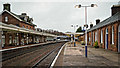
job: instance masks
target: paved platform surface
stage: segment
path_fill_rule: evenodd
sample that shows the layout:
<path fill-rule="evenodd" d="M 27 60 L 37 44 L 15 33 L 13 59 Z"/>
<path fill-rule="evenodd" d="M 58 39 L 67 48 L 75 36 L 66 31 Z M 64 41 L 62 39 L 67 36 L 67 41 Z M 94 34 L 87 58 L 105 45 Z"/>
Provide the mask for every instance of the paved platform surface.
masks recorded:
<path fill-rule="evenodd" d="M 88 56 L 86 59 L 85 54 L 85 50 L 84 45 L 79 45 L 81 44 L 77 43 L 75 48 L 73 45 L 73 44 L 67 43 L 62 51 L 59 56 L 55 64 L 55 66 L 61 66 L 59 67 L 64 66 L 62 67 L 70 66 L 77 67 L 92 66 L 96 66 L 96 67 L 100 66 L 100 67 L 102 66 L 104 68 L 104 66 L 106 67 L 108 66 L 114 68 L 114 67 L 118 67 L 119 65 L 119 60 L 118 56 L 119 58 L 118 54 L 119 55 L 117 52 L 109 51 L 111 50 L 106 50 L 102 48 L 95 48 L 91 46 L 88 46 Z"/>

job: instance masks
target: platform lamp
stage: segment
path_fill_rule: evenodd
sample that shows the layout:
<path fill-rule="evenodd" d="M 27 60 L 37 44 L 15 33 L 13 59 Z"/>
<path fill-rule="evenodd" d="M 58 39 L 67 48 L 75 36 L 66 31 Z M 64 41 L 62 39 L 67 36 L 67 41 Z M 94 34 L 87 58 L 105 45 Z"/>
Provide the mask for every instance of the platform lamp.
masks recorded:
<path fill-rule="evenodd" d="M 72 25 L 70 26 L 74 28 L 74 48 L 76 46 L 75 41 L 75 30 L 77 26 L 78 28 L 78 25 Z"/>
<path fill-rule="evenodd" d="M 84 7 L 85 9 L 85 23 L 84 27 L 86 27 L 85 34 L 86 43 L 85 48 L 85 56 L 87 59 L 87 27 L 88 29 L 87 20 L 87 8 L 90 7 L 97 7 L 97 4 L 92 4 L 89 6 L 83 6 L 80 4 L 78 5 L 76 5 L 75 8 L 79 8 Z"/>

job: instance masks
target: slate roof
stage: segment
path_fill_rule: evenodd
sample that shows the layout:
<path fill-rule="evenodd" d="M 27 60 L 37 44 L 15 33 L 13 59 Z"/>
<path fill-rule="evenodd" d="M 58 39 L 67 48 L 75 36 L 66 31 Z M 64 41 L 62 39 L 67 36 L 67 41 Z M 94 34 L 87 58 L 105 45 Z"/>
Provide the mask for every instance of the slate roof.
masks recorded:
<path fill-rule="evenodd" d="M 12 12 L 10 12 L 6 10 L 4 10 L 1 14 L 5 12 L 9 13 L 10 14 L 20 21 L 25 22 L 25 23 L 30 25 L 37 26 L 30 21 L 34 19 L 30 18 L 28 17 L 30 16 L 26 16 L 27 17 L 27 21 L 24 20 L 25 16 L 25 15 L 18 15 Z"/>
<path fill-rule="evenodd" d="M 120 19 L 120 11 L 118 12 L 112 16 L 104 20 L 96 25 L 89 29 L 88 28 L 88 32 L 99 28 L 113 23 L 116 21 L 119 21 Z"/>

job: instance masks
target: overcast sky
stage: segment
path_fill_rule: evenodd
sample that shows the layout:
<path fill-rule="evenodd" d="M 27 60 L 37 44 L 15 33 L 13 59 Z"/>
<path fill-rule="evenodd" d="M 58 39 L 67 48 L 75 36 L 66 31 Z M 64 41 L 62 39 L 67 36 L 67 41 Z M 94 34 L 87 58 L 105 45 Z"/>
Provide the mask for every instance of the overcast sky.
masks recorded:
<path fill-rule="evenodd" d="M 88 8 L 88 22 L 87 22 L 89 25 L 91 21 L 95 26 L 95 21 L 96 19 L 100 19 L 102 21 L 110 16 L 111 16 L 111 9 L 112 5 L 114 5 L 118 4 L 119 0 L 105 0 L 107 1 L 102 0 L 98 1 L 100 0 L 90 0 L 86 1 L 82 0 L 83 1 L 79 0 L 74 1 L 72 0 L 43 0 L 45 1 L 41 0 L 7 0 L 0 2 L 0 4 L 2 7 L 0 7 L 0 11 L 1 13 L 3 9 L 3 4 L 6 3 L 10 3 L 11 5 L 11 11 L 17 14 L 26 13 L 28 13 L 26 14 L 34 19 L 33 23 L 37 25 L 37 27 L 44 29 L 50 29 L 57 30 L 63 32 L 68 32 L 66 31 L 73 32 L 73 28 L 71 28 L 71 24 L 76 25 L 83 26 L 85 22 L 84 8 L 74 8 L 74 6 L 79 4 L 84 5 L 89 5 L 93 3 L 98 5 L 98 7 L 94 8 Z"/>

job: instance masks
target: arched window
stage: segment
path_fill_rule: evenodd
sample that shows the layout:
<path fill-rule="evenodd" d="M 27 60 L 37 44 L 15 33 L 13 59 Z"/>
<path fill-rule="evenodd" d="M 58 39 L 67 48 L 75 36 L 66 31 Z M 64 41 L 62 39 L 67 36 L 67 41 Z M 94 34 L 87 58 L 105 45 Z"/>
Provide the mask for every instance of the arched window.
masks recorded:
<path fill-rule="evenodd" d="M 101 30 L 101 43 L 103 43 L 103 30 Z"/>
<path fill-rule="evenodd" d="M 8 22 L 8 17 L 6 15 L 5 19 L 5 22 Z"/>
<path fill-rule="evenodd" d="M 112 44 L 114 44 L 114 26 L 112 26 Z"/>

